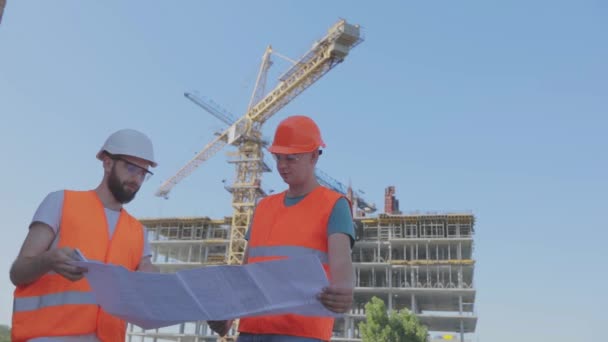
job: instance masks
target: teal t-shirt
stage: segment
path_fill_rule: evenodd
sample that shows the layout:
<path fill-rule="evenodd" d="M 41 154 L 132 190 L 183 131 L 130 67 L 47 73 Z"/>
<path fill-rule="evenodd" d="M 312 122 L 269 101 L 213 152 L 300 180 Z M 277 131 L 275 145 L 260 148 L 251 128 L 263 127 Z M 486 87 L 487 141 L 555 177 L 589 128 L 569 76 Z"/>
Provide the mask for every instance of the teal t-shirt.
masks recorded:
<path fill-rule="evenodd" d="M 333 208 L 328 221 L 327 234 L 328 237 L 333 234 L 340 233 L 346 234 L 350 237 L 351 247 L 353 246 L 355 241 L 354 226 L 348 201 L 342 197 L 336 203 Z M 289 197 L 285 196 L 284 203 L 286 207 L 292 206 L 300 202 L 306 195 L 296 197 Z M 249 227 L 245 237 L 247 241 L 250 237 L 251 227 Z"/>

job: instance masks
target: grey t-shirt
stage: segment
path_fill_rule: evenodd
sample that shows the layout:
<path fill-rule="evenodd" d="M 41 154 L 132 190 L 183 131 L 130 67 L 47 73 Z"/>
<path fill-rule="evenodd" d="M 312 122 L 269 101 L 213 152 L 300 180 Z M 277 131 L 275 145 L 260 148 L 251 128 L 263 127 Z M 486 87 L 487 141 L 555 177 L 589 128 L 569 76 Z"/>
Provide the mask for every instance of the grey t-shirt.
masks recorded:
<path fill-rule="evenodd" d="M 64 190 L 49 193 L 39 206 L 34 215 L 32 222 L 41 222 L 46 224 L 52 228 L 55 234 L 55 238 L 50 248 L 54 248 L 58 242 L 58 232 L 62 214 L 64 195 Z M 45 337 L 30 339 L 29 342 L 99 342 L 95 334 L 84 335 Z M 115 230 L 116 224 L 121 213 L 104 207 L 108 226 L 109 235 L 111 238 Z M 152 255 L 149 243 L 147 237 L 147 232 L 144 226 L 144 246 L 142 258 Z"/>

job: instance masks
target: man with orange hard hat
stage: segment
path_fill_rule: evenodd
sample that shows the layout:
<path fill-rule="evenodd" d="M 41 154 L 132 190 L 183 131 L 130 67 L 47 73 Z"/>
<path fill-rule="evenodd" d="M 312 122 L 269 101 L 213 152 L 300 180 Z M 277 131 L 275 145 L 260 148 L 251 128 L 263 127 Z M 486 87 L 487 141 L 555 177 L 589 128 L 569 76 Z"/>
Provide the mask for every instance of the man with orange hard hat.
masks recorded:
<path fill-rule="evenodd" d="M 246 238 L 248 243 L 243 262 L 247 264 L 312 254 L 318 256 L 330 280 L 330 285 L 319 293 L 318 298 L 327 309 L 337 313 L 344 313 L 350 309 L 353 299 L 353 270 L 351 256 L 351 249 L 354 242 L 354 226 L 349 202 L 343 195 L 322 186 L 317 182 L 314 171 L 324 145 L 319 128 L 311 118 L 304 116 L 292 116 L 280 122 L 269 150 L 276 161 L 279 174 L 288 186 L 286 191 L 263 198 L 257 206 Z M 278 341 L 297 342 L 328 341 L 332 334 L 334 319 L 329 317 L 309 317 L 291 314 L 242 318 L 240 322 L 238 342 Z M 230 328 L 232 321 L 209 321 L 211 328 L 223 337 Z"/>

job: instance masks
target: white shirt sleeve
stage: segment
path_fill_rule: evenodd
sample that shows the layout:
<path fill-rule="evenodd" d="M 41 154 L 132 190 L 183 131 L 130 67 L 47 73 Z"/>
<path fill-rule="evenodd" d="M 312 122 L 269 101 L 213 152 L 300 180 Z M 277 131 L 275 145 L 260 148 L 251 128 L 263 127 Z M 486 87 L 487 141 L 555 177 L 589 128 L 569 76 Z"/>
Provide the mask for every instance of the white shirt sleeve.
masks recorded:
<path fill-rule="evenodd" d="M 46 196 L 39 206 L 34 215 L 30 226 L 36 222 L 40 222 L 46 224 L 52 228 L 54 233 L 57 234 L 60 224 L 63 206 L 64 194 L 64 190 L 52 192 Z"/>

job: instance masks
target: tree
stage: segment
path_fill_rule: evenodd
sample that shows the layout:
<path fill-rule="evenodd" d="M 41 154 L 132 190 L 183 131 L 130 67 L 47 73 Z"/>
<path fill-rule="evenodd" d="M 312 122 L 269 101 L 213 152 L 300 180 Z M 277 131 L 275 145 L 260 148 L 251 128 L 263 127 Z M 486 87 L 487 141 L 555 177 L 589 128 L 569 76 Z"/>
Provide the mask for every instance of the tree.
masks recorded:
<path fill-rule="evenodd" d="M 365 306 L 366 317 L 366 321 L 359 324 L 359 328 L 364 342 L 388 341 L 403 342 L 426 342 L 428 334 L 427 328 L 420 323 L 417 317 L 405 308 L 397 312 L 392 309 L 389 314 L 383 301 L 377 297 L 373 297 Z"/>
<path fill-rule="evenodd" d="M 0 325 L 0 342 L 11 342 L 11 338 L 10 327 L 9 327 L 5 325 Z"/>

